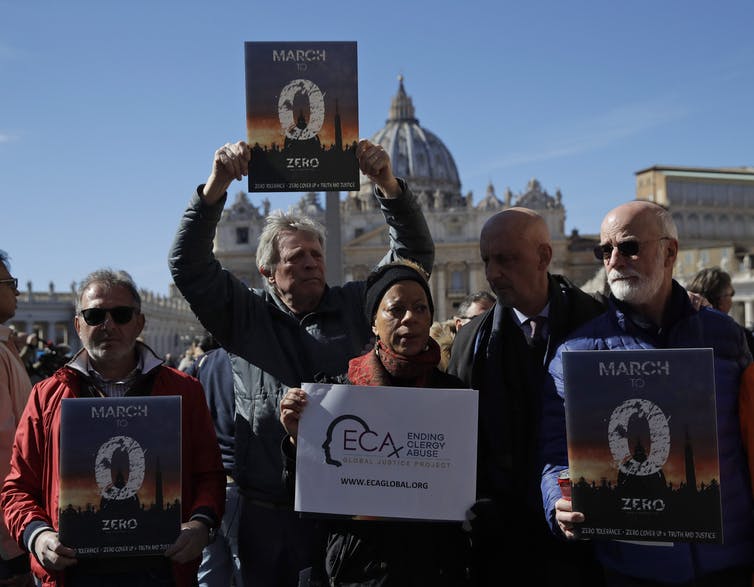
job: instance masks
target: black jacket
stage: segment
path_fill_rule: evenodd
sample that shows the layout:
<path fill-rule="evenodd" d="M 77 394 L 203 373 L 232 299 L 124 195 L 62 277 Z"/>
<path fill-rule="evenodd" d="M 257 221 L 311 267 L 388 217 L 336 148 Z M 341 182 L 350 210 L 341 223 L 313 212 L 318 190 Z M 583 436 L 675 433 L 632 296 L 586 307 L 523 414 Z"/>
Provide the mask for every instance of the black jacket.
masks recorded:
<path fill-rule="evenodd" d="M 549 275 L 548 337 L 541 348 L 530 346 L 523 334 L 512 309 L 498 304 L 460 329 L 453 343 L 448 372 L 459 376 L 466 385 L 479 391 L 479 415 L 477 459 L 477 502 L 473 508 L 472 531 L 472 574 L 475 586 L 494 584 L 500 580 L 501 569 L 526 573 L 531 583 L 546 586 L 552 584 L 552 568 L 558 569 L 558 585 L 567 577 L 566 585 L 600 585 L 599 572 L 588 542 L 566 543 L 555 538 L 546 523 L 541 502 L 541 459 L 539 447 L 543 384 L 548 365 L 560 344 L 573 329 L 604 312 L 603 301 L 587 294 L 560 275 Z M 542 562 L 533 568 L 525 562 L 534 552 Z"/>
<path fill-rule="evenodd" d="M 467 581 L 469 538 L 458 522 L 436 522 L 381 520 L 355 520 L 348 518 L 323 519 L 319 522 L 322 535 L 326 537 L 321 560 L 323 566 L 312 570 L 312 585 L 324 584 L 353 587 L 462 587 Z M 295 450 L 286 436 L 281 446 L 284 462 L 284 483 L 292 496 L 295 489 Z M 427 388 L 464 388 L 463 383 L 456 377 L 435 368 Z M 332 383 L 350 383 L 345 376 L 324 379 Z"/>

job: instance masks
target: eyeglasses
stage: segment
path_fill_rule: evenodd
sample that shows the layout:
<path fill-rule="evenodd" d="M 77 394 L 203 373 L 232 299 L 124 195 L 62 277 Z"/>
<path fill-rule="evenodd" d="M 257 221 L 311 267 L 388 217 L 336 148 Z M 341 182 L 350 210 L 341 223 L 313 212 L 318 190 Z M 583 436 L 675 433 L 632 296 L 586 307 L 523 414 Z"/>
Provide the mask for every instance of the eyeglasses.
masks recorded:
<path fill-rule="evenodd" d="M 111 308 L 100 308 L 102 307 L 83 309 L 80 313 L 86 323 L 91 326 L 95 326 L 100 325 L 105 322 L 107 313 L 109 313 L 113 321 L 117 324 L 127 324 L 132 320 L 134 313 L 138 313 L 138 309 L 133 307 L 125 306 L 119 306 Z"/>
<path fill-rule="evenodd" d="M 608 243 L 596 245 L 593 250 L 595 258 L 600 261 L 609 260 L 612 256 L 613 250 L 617 249 L 620 255 L 627 257 L 634 257 L 638 255 L 641 245 L 650 242 L 671 239 L 667 236 L 656 239 L 651 239 L 646 241 L 630 240 L 623 241 L 615 245 Z"/>
<path fill-rule="evenodd" d="M 12 289 L 17 290 L 18 288 L 18 279 L 16 278 L 7 278 L 5 279 L 0 279 L 0 285 L 9 285 Z"/>

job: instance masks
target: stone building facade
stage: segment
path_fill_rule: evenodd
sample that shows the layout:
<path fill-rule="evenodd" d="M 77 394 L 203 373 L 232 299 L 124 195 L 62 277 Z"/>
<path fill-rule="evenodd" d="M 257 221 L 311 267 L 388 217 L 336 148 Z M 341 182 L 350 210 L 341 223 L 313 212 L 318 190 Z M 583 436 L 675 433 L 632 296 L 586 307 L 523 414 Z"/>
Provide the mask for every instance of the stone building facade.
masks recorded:
<path fill-rule="evenodd" d="M 754 167 L 720 168 L 654 166 L 636 172 L 636 197 L 661 204 L 670 210 L 678 228 L 680 245 L 679 257 L 675 267 L 675 278 L 685 285 L 701 268 L 717 266 L 731 274 L 735 292 L 733 308 L 730 313 L 738 322 L 750 328 L 754 325 L 754 269 L 752 260 L 754 251 Z"/>
<path fill-rule="evenodd" d="M 563 196 L 558 189 L 552 195 L 534 178 L 516 195 L 507 187 L 499 198 L 492 183 L 478 202 L 471 192 L 462 193 L 459 173 L 451 152 L 437 136 L 420 125 L 402 79 L 392 100 L 386 125 L 371 137 L 389 152 L 396 176 L 406 178 L 421 202 L 437 249 L 431 284 L 438 321 L 450 317 L 466 293 L 488 288 L 478 250 L 478 238 L 485 221 L 496 212 L 512 206 L 523 206 L 535 209 L 545 218 L 552 236 L 554 252 L 551 271 L 565 275 L 589 293 L 604 288 L 604 273 L 591 252 L 599 237 L 595 234 L 564 233 L 566 210 Z M 754 327 L 754 168 L 707 168 L 654 166 L 636 172 L 636 197 L 660 203 L 671 210 L 679 229 L 680 250 L 674 276 L 685 285 L 701 267 L 719 266 L 731 274 L 736 292 L 732 316 L 743 325 Z M 316 218 L 328 227 L 328 282 L 332 284 L 364 278 L 385 253 L 388 240 L 386 227 L 372 195 L 373 184 L 364 176 L 360 176 L 360 190 L 348 193 L 342 200 L 337 193 L 327 193 L 324 207 L 318 193 L 305 194 L 293 208 Z M 256 243 L 272 204 L 267 200 L 255 207 L 244 192 L 238 192 L 224 210 L 214 241 L 215 254 L 223 265 L 253 288 L 263 286 L 255 262 Z M 52 284 L 47 292 L 33 292 L 29 283 L 20 297 L 16 317 L 8 323 L 23 332 L 36 332 L 41 339 L 69 345 L 74 351 L 81 347 L 73 327 L 74 303 L 73 283 L 69 292 L 56 292 Z M 160 354 L 170 353 L 177 357 L 204 331 L 177 290 L 172 285 L 168 297 L 142 291 L 143 309 L 147 317 L 143 339 Z"/>
<path fill-rule="evenodd" d="M 554 257 L 551 270 L 567 275 L 577 283 L 582 283 L 593 276 L 597 268 L 591 251 L 596 241 L 595 237 L 582 237 L 576 232 L 567 236 L 564 231 L 566 211 L 560 191 L 552 195 L 535 179 L 531 180 L 524 191 L 515 195 L 507 188 L 502 198 L 497 197 L 493 184 L 489 185 L 483 198 L 476 203 L 471 192 L 463 194 L 459 175 L 452 153 L 437 136 L 419 124 L 412 101 L 400 78 L 398 90 L 392 101 L 386 126 L 373 135 L 371 140 L 382 145 L 390 156 L 395 175 L 406 179 L 421 203 L 436 246 L 436 255 L 430 284 L 436 308 L 436 319 L 441 320 L 451 317 L 461 300 L 470 292 L 488 288 L 479 254 L 478 241 L 483 224 L 494 213 L 512 206 L 524 206 L 535 209 L 545 218 L 553 238 Z M 387 229 L 373 196 L 373 184 L 366 176 L 360 175 L 360 190 L 347 193 L 344 199 L 339 199 L 336 220 L 329 220 L 317 193 L 308 193 L 292 209 L 315 217 L 328 227 L 328 243 L 333 244 L 333 233 L 339 238 L 340 275 L 342 281 L 363 279 L 386 252 L 388 240 Z M 244 192 L 239 192 L 223 213 L 215 238 L 215 253 L 222 264 L 252 287 L 261 287 L 261 280 L 255 265 L 256 243 L 270 208 L 269 200 L 255 207 Z M 330 283 L 338 282 L 327 275 Z M 328 252 L 328 264 L 332 258 Z"/>
<path fill-rule="evenodd" d="M 51 282 L 47 292 L 34 292 L 30 281 L 19 297 L 16 315 L 6 324 L 19 332 L 36 333 L 41 341 L 50 342 L 56 345 L 67 345 L 73 353 L 82 347 L 74 327 L 73 320 L 75 313 L 76 283 L 72 283 L 68 292 L 57 292 Z M 192 312 L 188 304 L 172 284 L 169 296 L 161 296 L 146 290 L 140 290 L 142 301 L 142 311 L 146 317 L 146 323 L 141 338 L 160 356 L 170 353 L 179 359 L 193 340 L 201 337 L 205 331 Z"/>

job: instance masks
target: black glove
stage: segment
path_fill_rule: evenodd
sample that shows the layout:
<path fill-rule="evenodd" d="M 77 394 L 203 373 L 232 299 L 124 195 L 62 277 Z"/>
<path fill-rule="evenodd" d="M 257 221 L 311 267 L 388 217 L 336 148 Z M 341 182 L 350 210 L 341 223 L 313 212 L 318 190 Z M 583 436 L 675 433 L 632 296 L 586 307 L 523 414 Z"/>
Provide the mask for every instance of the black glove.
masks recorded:
<path fill-rule="evenodd" d="M 30 555 L 26 553 L 11 559 L 5 560 L 0 560 L 0 579 L 6 579 L 18 575 L 26 574 L 30 572 Z"/>
<path fill-rule="evenodd" d="M 502 525 L 502 511 L 497 501 L 489 498 L 481 498 L 474 503 L 466 512 L 466 519 L 463 523 L 462 526 L 465 531 L 478 536 L 490 535 L 501 531 Z"/>

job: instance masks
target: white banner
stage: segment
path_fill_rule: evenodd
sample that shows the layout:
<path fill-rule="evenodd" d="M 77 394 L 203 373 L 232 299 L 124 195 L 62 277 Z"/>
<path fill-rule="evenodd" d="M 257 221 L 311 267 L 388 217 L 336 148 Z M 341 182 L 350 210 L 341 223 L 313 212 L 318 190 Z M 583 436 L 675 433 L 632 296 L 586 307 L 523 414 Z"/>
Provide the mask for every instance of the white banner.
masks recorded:
<path fill-rule="evenodd" d="M 464 520 L 466 510 L 475 502 L 478 398 L 477 390 L 353 386 L 308 383 L 303 385 L 309 400 L 299 423 L 295 504 L 296 511 L 329 514 L 434 520 Z"/>

